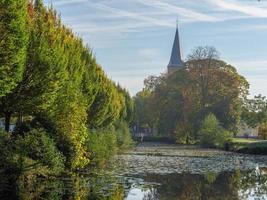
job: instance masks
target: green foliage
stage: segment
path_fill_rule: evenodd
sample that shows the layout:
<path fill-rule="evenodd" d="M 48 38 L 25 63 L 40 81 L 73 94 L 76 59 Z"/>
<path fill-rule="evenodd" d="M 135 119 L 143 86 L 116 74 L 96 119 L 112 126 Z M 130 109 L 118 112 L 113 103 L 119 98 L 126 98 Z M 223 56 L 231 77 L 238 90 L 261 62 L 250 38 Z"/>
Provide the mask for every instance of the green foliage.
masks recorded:
<path fill-rule="evenodd" d="M 159 77 L 150 77 L 145 80 L 145 88 L 135 96 L 135 101 L 136 115 L 135 122 L 139 127 L 146 126 L 157 130 L 159 135 L 171 138 L 180 143 L 193 143 L 199 139 L 197 133 L 206 115 L 210 113 L 214 113 L 220 122 L 222 127 L 232 132 L 236 132 L 240 120 L 242 103 L 248 93 L 248 84 L 244 77 L 238 74 L 234 67 L 218 59 L 218 54 L 214 48 L 208 47 L 199 47 L 191 53 L 186 64 L 186 68 L 178 70 L 170 74 L 164 74 Z"/>
<path fill-rule="evenodd" d="M 209 171 L 205 173 L 204 176 L 204 177 L 208 183 L 209 184 L 211 185 L 212 184 L 215 182 L 218 175 L 217 173 L 216 175 L 216 173 L 212 171 Z"/>
<path fill-rule="evenodd" d="M 234 138 L 229 141 L 229 149 L 233 151 L 236 151 L 242 153 L 256 154 L 267 155 L 267 141 L 265 140 L 250 139 L 240 138 Z"/>
<path fill-rule="evenodd" d="M 72 89 L 71 85 L 64 87 L 56 101 L 56 105 L 52 108 L 50 114 L 49 112 L 49 117 L 56 130 L 56 135 L 55 137 L 60 150 L 61 150 L 66 158 L 66 164 L 68 168 L 72 169 L 85 167 L 89 162 L 89 156 L 86 151 L 85 142 L 87 137 L 88 131 L 85 123 L 86 121 L 86 106 L 85 101 L 81 95 L 73 87 Z"/>
<path fill-rule="evenodd" d="M 124 150 L 129 148 L 132 147 L 133 143 L 131 135 L 132 135 L 129 128 L 127 123 L 124 121 L 118 121 L 115 125 L 116 128 L 115 131 L 117 139 L 117 144 L 119 149 Z"/>
<path fill-rule="evenodd" d="M 131 124 L 133 122 L 134 116 L 134 102 L 130 95 L 128 91 L 122 88 L 118 85 L 117 87 L 118 91 L 124 98 L 125 106 L 124 105 L 121 111 L 120 118 L 124 120 L 129 124 Z"/>
<path fill-rule="evenodd" d="M 101 83 L 100 81 L 101 86 L 91 107 L 88 113 L 88 117 L 89 127 L 92 128 L 99 128 L 106 127 L 110 125 L 116 121 L 120 116 L 122 113 L 122 109 L 125 108 L 125 101 L 124 96 L 120 93 L 118 91 L 116 87 L 110 80 L 106 79 L 104 79 Z"/>
<path fill-rule="evenodd" d="M 17 86 L 17 83 L 22 79 L 22 75 L 24 71 L 26 58 L 27 32 L 26 28 L 27 16 L 27 0 L 0 0 L 0 97 L 4 96 Z"/>
<path fill-rule="evenodd" d="M 23 109 L 24 114 L 30 114 L 44 112 L 51 106 L 53 106 L 59 90 L 65 82 L 66 76 L 66 66 L 68 65 L 66 52 L 67 44 L 65 41 L 65 37 L 67 37 L 66 31 L 62 26 L 55 13 L 51 10 L 47 11 L 40 2 L 34 6 L 30 4 L 29 7 L 30 17 L 29 22 L 29 29 L 30 39 L 28 47 L 26 68 L 24 76 L 17 94 L 20 100 L 20 105 Z"/>
<path fill-rule="evenodd" d="M 104 163 L 105 161 L 116 153 L 117 149 L 116 138 L 117 140 L 116 135 L 112 129 L 102 129 L 104 130 L 99 130 L 89 133 L 89 136 L 87 140 L 87 147 L 90 152 L 90 158 L 92 163 L 96 165 L 100 165 Z"/>
<path fill-rule="evenodd" d="M 48 166 L 52 173 L 56 173 L 57 174 L 63 171 L 64 169 L 64 158 L 57 148 L 56 149 L 55 143 L 43 129 L 32 129 L 32 130 L 28 132 L 22 137 L 22 136 L 17 139 L 16 147 L 19 148 L 20 153 L 24 156 L 28 157 L 38 162 L 41 162 L 42 165 Z"/>
<path fill-rule="evenodd" d="M 0 176 L 7 176 L 7 184 L 13 184 L 20 179 L 24 179 L 30 181 L 31 178 L 33 183 L 38 176 L 57 175 L 61 173 L 64 169 L 64 158 L 61 154 L 56 147 L 54 142 L 43 129 L 34 129 L 22 136 L 16 135 L 11 136 L 11 134 L 0 130 L 0 147 L 1 151 L 0 158 Z"/>
<path fill-rule="evenodd" d="M 8 119 L 18 116 L 17 130 L 16 134 L 25 135 L 19 139 L 18 145 L 25 146 L 25 156 L 18 147 L 18 155 L 24 156 L 28 163 L 40 162 L 57 172 L 62 170 L 64 161 L 61 154 L 66 158 L 65 167 L 71 170 L 85 168 L 90 162 L 91 154 L 90 150 L 96 148 L 95 152 L 100 152 L 92 159 L 100 160 L 102 154 L 105 159 L 110 156 L 102 153 L 109 149 L 117 147 L 117 136 L 114 129 L 111 134 L 106 134 L 104 130 L 113 125 L 118 121 L 130 123 L 132 119 L 133 105 L 131 98 L 128 92 L 116 85 L 109 79 L 96 61 L 90 48 L 84 45 L 81 39 L 74 34 L 72 30 L 63 25 L 60 18 L 53 9 L 45 7 L 41 0 L 31 1 L 0 1 L 0 13 L 1 17 L 0 30 L 1 36 L 9 38 L 6 43 L 7 47 L 5 53 L 2 39 L 0 45 L 0 52 L 8 56 L 1 56 L 0 95 L 0 115 L 5 116 L 7 128 L 9 124 Z M 49 135 L 43 130 L 30 130 L 23 131 L 21 120 L 23 116 L 28 116 L 47 131 Z M 120 145 L 123 149 L 130 141 L 130 134 L 127 123 L 118 133 Z M 99 138 L 104 142 L 107 149 L 98 150 L 97 145 L 92 141 L 92 147 L 86 143 L 90 137 Z M 97 129 L 98 135 L 94 137 L 89 134 L 89 129 Z M 26 35 L 29 35 L 28 45 L 26 45 Z M 6 88 L 2 88 L 2 79 L 4 84 Z M 43 151 L 39 148 L 44 146 Z"/>
<path fill-rule="evenodd" d="M 93 131 L 90 132 L 86 142 L 87 146 L 88 151 L 89 149 L 90 155 L 90 159 L 92 163 L 93 164 L 98 165 L 102 165 L 107 160 L 111 157 L 119 150 L 125 150 L 131 147 L 132 147 L 133 143 L 128 125 L 125 121 L 119 121 L 117 122 L 116 122 L 114 127 L 110 127 L 101 129 L 97 129 Z"/>
<path fill-rule="evenodd" d="M 224 144 L 231 136 L 230 132 L 226 130 L 220 125 L 218 120 L 217 119 L 214 114 L 210 114 L 206 116 L 202 124 L 201 128 L 198 133 L 200 139 L 200 143 L 202 146 L 209 147 L 218 147 L 222 148 Z"/>
<path fill-rule="evenodd" d="M 9 174 L 10 172 L 10 175 L 18 173 L 18 167 L 16 163 L 15 156 L 14 145 L 10 135 L 1 129 L 0 130 L 0 151 L 1 149 L 0 158 L 0 175 L 3 173 Z"/>
<path fill-rule="evenodd" d="M 181 144 L 195 144 L 196 142 L 195 138 L 191 136 L 193 135 L 191 131 L 192 131 L 192 128 L 189 126 L 185 126 L 189 124 L 187 123 L 177 123 L 175 131 L 175 135 L 176 143 Z"/>
<path fill-rule="evenodd" d="M 267 123 L 267 104 L 266 97 L 264 96 L 258 95 L 251 99 L 244 99 L 244 103 L 242 107 L 242 114 L 241 116 L 242 120 L 246 122 L 249 126 L 254 127 L 265 123 L 266 121 Z"/>
<path fill-rule="evenodd" d="M 154 116 L 158 116 L 158 130 L 161 135 L 167 136 L 175 139 L 180 142 L 186 138 L 192 131 L 189 129 L 190 125 L 187 121 L 186 117 L 189 115 L 191 110 L 189 110 L 190 96 L 183 95 L 185 89 L 184 85 L 190 85 L 188 72 L 184 70 L 179 71 L 181 72 L 169 76 L 162 79 L 162 83 L 157 87 L 154 93 L 152 108 L 154 112 Z M 190 109 L 194 110 L 194 105 L 191 105 Z"/>
<path fill-rule="evenodd" d="M 64 185 L 62 181 L 58 179 L 31 179 L 31 177 L 28 177 L 24 179 L 20 179 L 17 184 L 17 197 L 13 199 L 28 200 L 34 200 L 38 199 L 49 200 L 62 200 L 64 192 Z"/>
<path fill-rule="evenodd" d="M 145 89 L 144 89 L 140 92 L 138 92 L 134 98 L 134 104 L 135 111 L 134 120 L 136 124 L 138 124 L 139 127 L 147 127 L 148 125 L 152 125 L 152 114 L 149 105 L 150 100 L 151 92 Z"/>

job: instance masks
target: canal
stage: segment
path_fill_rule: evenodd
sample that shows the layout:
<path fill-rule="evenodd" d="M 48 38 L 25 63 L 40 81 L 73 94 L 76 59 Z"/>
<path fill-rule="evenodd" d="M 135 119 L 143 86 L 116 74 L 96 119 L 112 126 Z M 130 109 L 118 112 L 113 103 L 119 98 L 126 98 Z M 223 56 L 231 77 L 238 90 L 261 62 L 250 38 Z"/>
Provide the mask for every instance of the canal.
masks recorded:
<path fill-rule="evenodd" d="M 44 178 L 32 183 L 24 184 L 17 189 L 17 193 L 10 193 L 9 200 L 13 194 L 14 199 L 76 199 L 99 200 L 181 200 L 246 200 L 267 199 L 267 156 L 253 155 L 248 155 L 211 149 L 204 149 L 193 146 L 184 146 L 159 143 L 143 143 L 132 150 L 114 157 L 103 170 L 87 170 L 78 175 L 65 176 L 64 178 L 48 180 Z"/>

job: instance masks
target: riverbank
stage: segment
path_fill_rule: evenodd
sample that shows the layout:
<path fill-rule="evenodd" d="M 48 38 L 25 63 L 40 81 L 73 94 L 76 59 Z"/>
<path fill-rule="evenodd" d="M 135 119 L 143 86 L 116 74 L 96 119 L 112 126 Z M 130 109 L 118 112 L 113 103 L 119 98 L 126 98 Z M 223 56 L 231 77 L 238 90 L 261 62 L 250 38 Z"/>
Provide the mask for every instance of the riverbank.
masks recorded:
<path fill-rule="evenodd" d="M 228 143 L 227 150 L 228 150 L 236 152 L 250 154 L 267 155 L 267 141 L 265 140 L 250 139 L 242 138 L 234 138 Z"/>
<path fill-rule="evenodd" d="M 10 199 L 11 195 L 16 199 L 28 200 L 39 199 L 47 199 L 60 200 L 67 199 L 132 200 L 152 199 L 159 200 L 194 199 L 198 200 L 203 199 L 214 199 L 218 200 L 227 199 L 240 199 L 244 200 L 267 199 L 267 192 L 266 188 L 267 180 L 267 156 L 261 155 L 249 155 L 213 149 L 201 148 L 190 145 L 182 145 L 154 142 L 143 142 L 134 148 L 128 151 L 117 155 L 109 161 L 104 169 L 100 170 L 87 169 L 77 174 L 66 174 L 62 176 L 51 179 L 40 177 L 33 182 L 26 178 L 18 187 L 13 189 L 6 185 L 8 191 L 3 191 L 4 187 L 0 187 L 6 198 L 0 199 Z"/>
<path fill-rule="evenodd" d="M 240 153 L 250 154 L 263 155 L 267 155 L 267 140 L 262 140 L 250 138 L 233 138 L 226 142 L 225 142 L 224 146 L 220 149 L 227 151 L 235 152 Z M 172 139 L 165 137 L 144 137 L 142 141 L 146 144 L 163 144 L 174 145 L 176 144 L 173 139 Z M 141 145 L 141 138 L 139 137 L 135 137 L 134 139 L 137 145 Z M 189 146 L 197 148 L 201 148 L 200 146 L 196 145 L 189 145 Z M 178 144 L 181 146 L 186 146 L 184 145 Z"/>

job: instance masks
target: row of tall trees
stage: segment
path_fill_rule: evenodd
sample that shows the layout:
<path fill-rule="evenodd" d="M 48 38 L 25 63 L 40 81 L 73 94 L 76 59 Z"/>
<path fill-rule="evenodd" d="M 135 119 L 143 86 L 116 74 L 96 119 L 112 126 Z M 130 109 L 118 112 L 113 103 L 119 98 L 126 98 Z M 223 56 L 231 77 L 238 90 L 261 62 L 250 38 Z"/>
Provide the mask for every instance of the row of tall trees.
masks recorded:
<path fill-rule="evenodd" d="M 188 57 L 185 68 L 170 74 L 164 74 L 158 77 L 148 77 L 145 81 L 145 88 L 135 96 L 135 100 L 137 113 L 135 121 L 142 126 L 148 126 L 154 130 L 154 134 L 175 138 L 178 142 L 187 143 L 191 141 L 196 141 L 199 137 L 198 133 L 204 120 L 210 113 L 214 114 L 224 128 L 233 132 L 236 132 L 241 113 L 241 108 L 243 101 L 247 95 L 249 85 L 245 78 L 238 74 L 234 67 L 219 59 L 218 52 L 212 47 L 197 47 Z"/>
<path fill-rule="evenodd" d="M 0 115 L 5 118 L 6 131 L 9 130 L 10 119 L 18 118 L 16 131 L 20 135 L 27 135 L 27 130 L 23 121 L 23 117 L 28 119 L 30 126 L 42 127 L 55 142 L 56 146 L 66 159 L 66 166 L 70 169 L 82 168 L 88 165 L 92 154 L 87 146 L 89 135 L 94 131 L 114 126 L 120 122 L 129 123 L 133 105 L 132 101 L 128 93 L 109 79 L 96 61 L 90 48 L 84 45 L 82 40 L 73 33 L 71 29 L 62 24 L 61 19 L 53 8 L 46 8 L 40 0 L 31 1 L 25 0 L 0 0 L 0 38 L 0 109 Z"/>
<path fill-rule="evenodd" d="M 0 24 L 0 62 L 1 66 L 0 71 L 0 97 L 5 95 L 15 88 L 18 82 L 22 79 L 22 75 L 25 67 L 26 57 L 25 53 L 27 46 L 27 33 L 26 29 L 27 21 L 27 12 L 26 7 L 28 2 L 24 0 L 12 1 L 8 1 L 0 0 L 0 15 L 1 19 Z"/>

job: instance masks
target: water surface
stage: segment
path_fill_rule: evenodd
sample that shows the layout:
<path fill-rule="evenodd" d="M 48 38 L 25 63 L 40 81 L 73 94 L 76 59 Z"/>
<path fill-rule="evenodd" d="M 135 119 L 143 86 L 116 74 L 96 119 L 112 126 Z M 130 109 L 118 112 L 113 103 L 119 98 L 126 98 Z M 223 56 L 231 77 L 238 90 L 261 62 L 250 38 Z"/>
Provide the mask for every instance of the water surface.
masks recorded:
<path fill-rule="evenodd" d="M 128 152 L 117 156 L 112 159 L 105 169 L 95 171 L 87 170 L 78 175 L 66 176 L 62 178 L 49 180 L 40 178 L 33 182 L 21 181 L 17 188 L 1 186 L 0 195 L 1 199 L 21 199 L 25 200 L 38 199 L 71 199 L 102 200 L 175 200 L 179 199 L 184 200 L 239 200 L 267 199 L 267 156 L 248 155 L 209 149 L 201 149 L 190 146 L 181 146 L 156 143 L 145 143 Z"/>
<path fill-rule="evenodd" d="M 129 190 L 126 189 L 125 199 L 129 200 L 138 200 L 159 199 L 163 200 L 190 199 L 243 199 L 267 199 L 267 156 L 251 155 L 240 154 L 211 149 L 201 149 L 190 146 L 184 146 L 170 145 L 155 143 L 143 143 L 134 150 L 126 154 L 117 156 L 113 161 L 112 167 L 116 166 L 114 170 L 115 174 L 119 174 L 128 180 L 127 184 L 131 185 Z"/>

